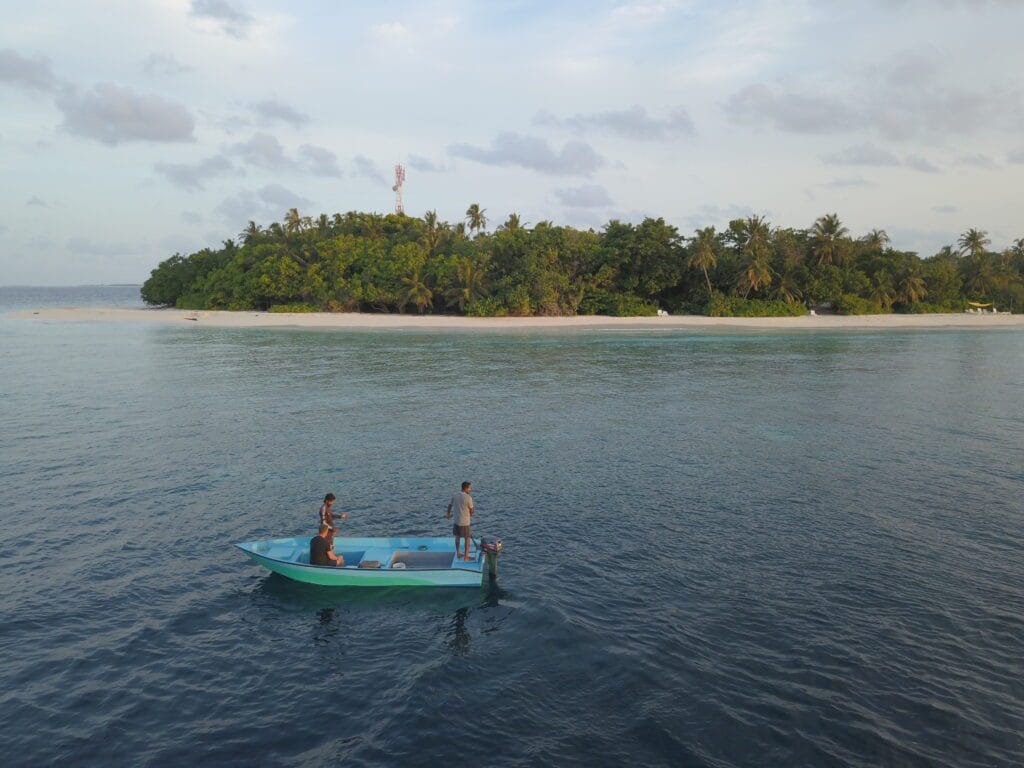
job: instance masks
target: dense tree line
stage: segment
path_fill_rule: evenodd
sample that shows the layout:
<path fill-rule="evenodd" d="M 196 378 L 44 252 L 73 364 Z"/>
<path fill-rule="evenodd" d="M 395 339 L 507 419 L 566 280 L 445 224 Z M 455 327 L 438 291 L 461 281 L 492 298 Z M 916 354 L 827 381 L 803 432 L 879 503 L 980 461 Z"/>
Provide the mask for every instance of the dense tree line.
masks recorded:
<path fill-rule="evenodd" d="M 296 311 L 352 311 L 458 313 L 481 316 L 593 314 L 652 315 L 660 308 L 674 312 L 719 315 L 798 315 L 811 306 L 831 306 L 844 313 L 961 311 L 969 301 L 993 302 L 1002 309 L 1024 310 L 1024 237 L 1004 252 L 993 252 L 986 232 L 973 228 L 929 259 L 893 248 L 884 230 L 853 238 L 835 214 L 822 215 L 808 230 L 774 227 L 759 215 L 735 220 L 722 232 L 708 226 L 687 237 L 661 219 L 648 218 L 636 225 L 612 220 L 599 231 L 557 226 L 545 220 L 529 227 L 515 214 L 489 233 L 486 211 L 476 204 L 467 209 L 465 221 L 451 225 L 430 211 L 421 218 L 351 212 L 310 219 L 294 209 L 265 229 L 251 221 L 236 240 L 226 240 L 220 247 L 162 261 L 141 288 L 146 303 L 192 309 Z"/>

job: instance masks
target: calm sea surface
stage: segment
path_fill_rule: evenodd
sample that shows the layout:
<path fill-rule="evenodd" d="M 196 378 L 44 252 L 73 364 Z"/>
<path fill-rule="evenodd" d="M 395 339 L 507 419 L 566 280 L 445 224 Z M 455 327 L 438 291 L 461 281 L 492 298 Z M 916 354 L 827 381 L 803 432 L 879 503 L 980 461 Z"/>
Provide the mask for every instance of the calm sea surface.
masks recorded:
<path fill-rule="evenodd" d="M 253 330 L 44 323 L 0 317 L 0 754 L 5 765 L 332 765 L 1015 766 L 1024 755 L 1024 332 L 964 331 L 869 333 L 456 333 Z M 348 592 L 300 585 L 262 571 L 230 546 L 241 539 L 310 533 L 321 495 L 335 491 L 353 535 L 445 535 L 444 503 L 460 480 L 473 480 L 479 531 L 505 539 L 498 590 Z M 0 289 L 0 310 L 39 305 L 139 304 L 135 288 L 37 289 Z"/>

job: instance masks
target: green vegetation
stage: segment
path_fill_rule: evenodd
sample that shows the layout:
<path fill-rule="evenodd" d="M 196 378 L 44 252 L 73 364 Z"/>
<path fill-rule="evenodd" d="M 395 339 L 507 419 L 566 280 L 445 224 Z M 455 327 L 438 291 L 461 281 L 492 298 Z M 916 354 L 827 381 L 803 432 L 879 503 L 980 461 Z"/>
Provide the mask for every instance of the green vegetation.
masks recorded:
<path fill-rule="evenodd" d="M 663 220 L 649 218 L 636 225 L 613 220 L 598 231 L 556 226 L 546 220 L 529 227 L 515 213 L 490 233 L 485 209 L 474 203 L 467 211 L 465 221 L 451 226 L 430 211 L 421 218 L 351 212 L 309 219 L 293 209 L 265 230 L 252 221 L 237 239 L 186 256 L 175 255 L 158 265 L 141 290 L 146 303 L 192 309 L 263 310 L 278 312 L 343 311 L 446 313 L 486 316 L 601 314 L 625 316 L 653 315 L 660 309 L 717 316 L 785 316 L 805 314 L 806 308 L 830 306 L 845 314 L 962 311 L 969 301 L 993 302 L 1001 309 L 1024 310 L 1024 237 L 1004 252 L 992 252 L 986 232 L 973 229 L 929 259 L 892 248 L 886 232 L 877 229 L 855 240 L 834 213 L 820 217 L 809 229 L 774 228 L 759 215 L 732 221 L 724 232 L 707 226 L 687 238 Z"/>

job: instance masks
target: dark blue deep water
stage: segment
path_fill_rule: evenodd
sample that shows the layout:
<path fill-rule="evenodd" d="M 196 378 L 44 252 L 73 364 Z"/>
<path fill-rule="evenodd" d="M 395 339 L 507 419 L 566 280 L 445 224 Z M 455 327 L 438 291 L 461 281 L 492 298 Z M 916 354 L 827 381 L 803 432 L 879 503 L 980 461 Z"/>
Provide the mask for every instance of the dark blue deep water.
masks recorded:
<path fill-rule="evenodd" d="M 4 765 L 566 766 L 1015 766 L 1024 759 L 1024 336 L 1015 330 L 864 333 L 448 333 L 252 330 L 49 323 L 0 317 L 0 756 Z M 499 590 L 349 592 L 298 585 L 258 569 L 230 546 L 238 540 L 309 532 L 321 495 L 334 490 L 354 535 L 444 534 L 443 504 L 458 480 L 473 480 L 480 531 L 504 537 Z M 138 303 L 133 289 L 1 290 L 0 306 Z"/>

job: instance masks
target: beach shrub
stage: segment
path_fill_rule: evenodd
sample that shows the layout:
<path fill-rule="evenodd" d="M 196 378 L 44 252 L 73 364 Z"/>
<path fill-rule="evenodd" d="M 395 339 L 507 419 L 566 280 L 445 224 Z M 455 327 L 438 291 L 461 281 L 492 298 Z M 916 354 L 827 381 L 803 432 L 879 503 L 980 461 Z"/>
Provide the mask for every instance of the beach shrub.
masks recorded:
<path fill-rule="evenodd" d="M 705 306 L 704 314 L 713 317 L 790 317 L 807 315 L 807 310 L 802 304 L 777 300 L 748 299 L 726 296 L 720 293 L 715 293 Z"/>
<path fill-rule="evenodd" d="M 307 303 L 297 303 L 275 304 L 269 307 L 268 312 L 273 313 L 313 313 L 321 310 Z"/>
<path fill-rule="evenodd" d="M 504 317 L 509 314 L 507 309 L 501 301 L 495 297 L 482 298 L 468 304 L 465 309 L 465 315 L 473 317 Z"/>
<path fill-rule="evenodd" d="M 602 315 L 622 317 L 653 316 L 657 315 L 658 306 L 653 302 L 633 294 L 627 293 L 616 293 L 604 290 L 599 290 L 584 298 L 579 307 L 579 313 L 587 315 Z"/>
<path fill-rule="evenodd" d="M 962 312 L 966 305 L 962 304 L 944 304 L 925 302 L 918 302 L 916 303 L 898 305 L 896 309 L 899 313 L 916 314 L 949 313 Z"/>
<path fill-rule="evenodd" d="M 846 315 L 856 315 L 879 314 L 885 313 L 880 304 L 873 300 L 863 298 L 853 294 L 842 294 L 836 302 L 836 310 L 839 314 Z"/>

